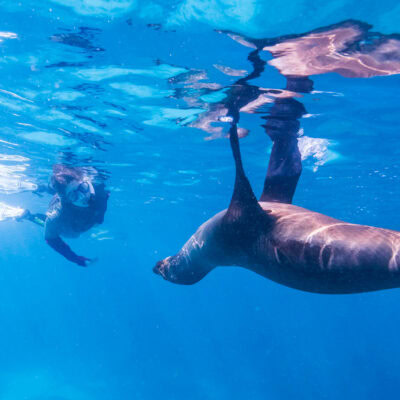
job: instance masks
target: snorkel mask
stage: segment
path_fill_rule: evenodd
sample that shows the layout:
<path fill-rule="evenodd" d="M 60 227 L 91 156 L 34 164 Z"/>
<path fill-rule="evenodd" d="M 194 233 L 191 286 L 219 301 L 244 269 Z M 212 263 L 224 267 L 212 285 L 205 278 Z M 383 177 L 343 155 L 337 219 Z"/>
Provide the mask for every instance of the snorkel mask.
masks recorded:
<path fill-rule="evenodd" d="M 69 183 L 66 189 L 66 197 L 70 203 L 78 207 L 89 207 L 91 198 L 95 195 L 95 191 L 93 186 L 89 179 L 86 177 L 79 181 L 75 180 Z"/>

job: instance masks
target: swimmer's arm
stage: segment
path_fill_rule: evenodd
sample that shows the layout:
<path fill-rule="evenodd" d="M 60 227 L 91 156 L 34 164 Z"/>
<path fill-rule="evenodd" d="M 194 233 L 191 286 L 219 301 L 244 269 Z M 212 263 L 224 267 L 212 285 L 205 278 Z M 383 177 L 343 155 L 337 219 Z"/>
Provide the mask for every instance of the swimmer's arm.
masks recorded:
<path fill-rule="evenodd" d="M 63 256 L 68 260 L 77 264 L 84 267 L 88 265 L 86 264 L 91 261 L 90 259 L 83 256 L 80 256 L 73 252 L 69 246 L 59 237 L 54 237 L 56 238 L 47 238 L 46 240 L 47 244 L 60 254 Z"/>
<path fill-rule="evenodd" d="M 77 264 L 84 267 L 92 260 L 83 256 L 80 256 L 73 252 L 71 248 L 67 245 L 55 231 L 51 220 L 47 219 L 45 227 L 45 239 L 48 245 L 68 260 Z"/>

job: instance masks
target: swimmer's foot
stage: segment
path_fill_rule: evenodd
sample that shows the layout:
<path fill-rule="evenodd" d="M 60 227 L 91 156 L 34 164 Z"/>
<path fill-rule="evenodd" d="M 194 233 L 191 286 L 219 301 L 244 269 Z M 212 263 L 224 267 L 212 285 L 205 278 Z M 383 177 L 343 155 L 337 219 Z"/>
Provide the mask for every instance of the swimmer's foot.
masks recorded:
<path fill-rule="evenodd" d="M 31 219 L 32 215 L 29 210 L 25 209 L 27 210 L 24 210 L 22 214 L 19 216 L 15 217 L 15 220 L 19 222 L 23 221 L 25 219 Z"/>

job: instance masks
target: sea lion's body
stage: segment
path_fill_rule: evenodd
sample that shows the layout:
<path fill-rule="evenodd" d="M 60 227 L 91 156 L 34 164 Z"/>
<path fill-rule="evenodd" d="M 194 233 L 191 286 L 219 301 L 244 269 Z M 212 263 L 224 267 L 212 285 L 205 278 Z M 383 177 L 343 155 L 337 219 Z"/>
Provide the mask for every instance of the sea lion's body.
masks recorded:
<path fill-rule="evenodd" d="M 166 269 L 161 268 L 160 273 L 166 279 L 176 283 L 191 284 L 196 282 L 215 267 L 235 265 L 246 268 L 283 285 L 308 292 L 337 294 L 365 292 L 400 287 L 400 232 L 379 228 L 348 223 L 293 205 L 274 202 L 260 202 L 261 209 L 268 210 L 268 219 L 274 222 L 252 234 L 251 242 L 240 236 L 245 246 L 232 236 L 226 234 L 223 220 L 226 210 L 219 213 L 202 225 L 175 257 L 180 261 L 179 266 L 185 258 L 185 268 L 175 268 L 173 263 Z"/>
<path fill-rule="evenodd" d="M 153 271 L 175 284 L 195 284 L 217 266 L 240 266 L 253 271 L 269 279 L 286 286 L 308 292 L 334 294 L 345 294 L 366 292 L 400 287 L 400 232 L 379 228 L 347 223 L 291 204 L 302 169 L 301 160 L 297 139 L 300 126 L 299 120 L 306 112 L 304 106 L 293 98 L 277 98 L 268 113 L 267 122 L 262 126 L 273 142 L 264 188 L 259 200 L 255 197 L 242 165 L 237 129 L 239 117 L 239 99 L 232 96 L 229 114 L 233 119 L 229 135 L 236 171 L 235 186 L 229 207 L 201 225 L 196 232 L 176 255 L 159 261 Z M 298 92 L 310 92 L 313 83 L 307 77 L 287 77 L 287 86 Z M 254 72 L 262 62 L 257 59 L 257 50 L 248 56 L 254 63 Z"/>
<path fill-rule="evenodd" d="M 258 257 L 268 257 L 270 261 L 267 267 L 267 258 L 263 259 L 263 267 L 259 273 L 275 281 L 291 287 L 307 291 L 321 293 L 355 293 L 400 287 L 400 232 L 368 226 L 348 223 L 289 204 L 275 203 L 261 203 L 263 209 L 268 208 L 272 209 L 272 216 L 276 218 L 276 222 L 268 236 L 260 237 L 261 243 L 265 243 L 266 249 L 262 248 L 263 244 L 253 252 Z"/>

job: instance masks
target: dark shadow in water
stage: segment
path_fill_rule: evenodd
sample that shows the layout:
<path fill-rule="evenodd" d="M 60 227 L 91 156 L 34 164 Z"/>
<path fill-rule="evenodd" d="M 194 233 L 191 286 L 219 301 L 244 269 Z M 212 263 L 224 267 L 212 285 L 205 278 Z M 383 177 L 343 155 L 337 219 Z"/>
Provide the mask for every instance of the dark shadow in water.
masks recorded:
<path fill-rule="evenodd" d="M 58 128 L 58 130 L 64 134 L 64 136 L 73 138 L 79 140 L 80 142 L 90 146 L 91 148 L 102 151 L 107 151 L 107 148 L 113 144 L 107 141 L 100 135 L 95 135 L 91 132 L 86 132 L 81 128 L 79 128 L 79 132 L 73 132 L 64 128 Z"/>
<path fill-rule="evenodd" d="M 107 126 L 108 125 L 104 123 L 96 120 L 93 118 L 86 116 L 82 115 L 74 114 L 75 117 L 79 119 L 84 120 L 91 122 L 96 125 L 100 127 L 101 128 L 106 128 Z"/>
<path fill-rule="evenodd" d="M 92 43 L 96 40 L 98 35 L 102 32 L 100 29 L 87 27 L 79 27 L 77 32 L 70 29 L 61 29 L 66 32 L 60 33 L 56 33 L 49 37 L 50 41 L 74 48 L 78 50 L 79 54 L 83 54 L 88 61 L 93 58 L 94 54 L 105 51 L 106 50 Z M 76 62 L 62 61 L 57 63 L 46 65 L 45 68 L 57 68 L 80 67 L 85 66 L 88 62 Z"/>
<path fill-rule="evenodd" d="M 49 65 L 46 65 L 45 68 L 56 68 L 73 67 L 81 67 L 85 66 L 85 63 L 80 63 L 82 62 L 76 63 L 67 62 L 63 61 L 64 62 L 61 62 Z"/>
<path fill-rule="evenodd" d="M 102 48 L 91 43 L 96 39 L 97 35 L 102 32 L 100 29 L 87 27 L 79 27 L 77 32 L 72 31 L 68 29 L 64 29 L 66 33 L 53 34 L 50 38 L 51 41 L 74 47 L 84 50 L 89 53 L 96 52 L 101 52 L 106 51 Z"/>

